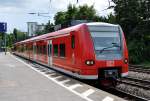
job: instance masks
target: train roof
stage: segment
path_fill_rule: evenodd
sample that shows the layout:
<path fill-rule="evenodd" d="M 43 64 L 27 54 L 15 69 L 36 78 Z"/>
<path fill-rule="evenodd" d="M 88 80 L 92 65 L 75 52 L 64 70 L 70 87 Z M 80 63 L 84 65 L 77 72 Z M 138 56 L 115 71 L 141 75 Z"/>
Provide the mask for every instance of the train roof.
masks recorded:
<path fill-rule="evenodd" d="M 69 32 L 78 30 L 81 26 L 85 25 L 90 26 L 110 26 L 114 27 L 115 26 L 119 26 L 117 25 L 108 23 L 100 22 L 93 22 L 89 23 L 84 23 L 74 26 L 60 30 L 53 32 L 45 34 L 31 38 L 15 43 L 17 44 L 29 42 L 40 40 L 42 40 L 46 38 L 48 38 L 59 35 L 68 34 Z"/>
<path fill-rule="evenodd" d="M 78 30 L 78 28 L 79 28 L 84 24 L 81 24 L 67 28 L 62 29 L 57 31 L 45 34 L 31 38 L 15 43 L 17 44 L 29 42 L 40 40 L 42 40 L 46 38 L 49 38 L 55 36 L 66 34 L 70 33 L 69 32 Z"/>
<path fill-rule="evenodd" d="M 107 23 L 101 22 L 92 22 L 90 23 L 86 23 L 86 25 L 91 26 L 104 26 L 117 27 L 119 25 Z"/>

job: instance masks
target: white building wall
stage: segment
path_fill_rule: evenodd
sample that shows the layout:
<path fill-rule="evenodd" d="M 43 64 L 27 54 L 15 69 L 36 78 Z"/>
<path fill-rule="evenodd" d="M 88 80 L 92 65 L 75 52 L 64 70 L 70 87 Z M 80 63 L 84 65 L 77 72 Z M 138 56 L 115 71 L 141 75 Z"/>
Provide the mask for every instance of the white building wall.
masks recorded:
<path fill-rule="evenodd" d="M 34 36 L 36 35 L 37 27 L 37 22 L 27 22 L 28 28 L 28 35 L 29 37 Z"/>

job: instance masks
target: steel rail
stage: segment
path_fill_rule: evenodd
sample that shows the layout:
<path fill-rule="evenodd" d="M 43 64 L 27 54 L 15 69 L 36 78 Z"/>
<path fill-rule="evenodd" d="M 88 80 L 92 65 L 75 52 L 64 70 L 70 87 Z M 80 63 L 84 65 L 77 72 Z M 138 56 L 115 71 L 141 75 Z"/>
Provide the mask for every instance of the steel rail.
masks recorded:
<path fill-rule="evenodd" d="M 121 80 L 118 80 L 119 83 L 123 83 L 129 85 L 141 88 L 148 90 L 150 90 L 150 84 L 149 86 L 150 82 L 150 81 L 138 79 L 137 78 L 125 77 Z"/>

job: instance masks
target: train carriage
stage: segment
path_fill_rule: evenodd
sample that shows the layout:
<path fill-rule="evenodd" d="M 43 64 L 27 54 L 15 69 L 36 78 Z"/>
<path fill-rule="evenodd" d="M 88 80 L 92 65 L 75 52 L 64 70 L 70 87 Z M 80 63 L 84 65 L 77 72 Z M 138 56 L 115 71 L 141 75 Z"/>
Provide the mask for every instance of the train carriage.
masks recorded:
<path fill-rule="evenodd" d="M 19 42 L 15 44 L 16 49 L 15 54 L 25 57 L 39 63 L 43 64 L 60 71 L 65 73 L 76 77 L 82 79 L 98 80 L 103 81 L 106 83 L 105 81 L 112 81 L 117 79 L 128 75 L 128 52 L 125 39 L 124 34 L 120 26 L 118 25 L 111 24 L 107 23 L 94 22 L 92 23 L 85 23 L 74 26 L 57 31 L 29 39 Z"/>

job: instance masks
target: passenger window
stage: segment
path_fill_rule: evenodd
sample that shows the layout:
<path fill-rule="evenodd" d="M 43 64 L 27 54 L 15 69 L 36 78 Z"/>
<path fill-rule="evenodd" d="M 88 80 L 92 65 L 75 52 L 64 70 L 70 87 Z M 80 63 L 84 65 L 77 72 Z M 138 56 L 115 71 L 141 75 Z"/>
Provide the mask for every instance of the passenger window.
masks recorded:
<path fill-rule="evenodd" d="M 53 48 L 54 46 L 54 56 L 58 56 L 58 45 L 54 45 Z"/>
<path fill-rule="evenodd" d="M 46 45 L 43 45 L 43 51 L 44 49 L 43 54 L 45 55 L 47 51 L 46 48 L 47 48 Z"/>
<path fill-rule="evenodd" d="M 39 46 L 37 46 L 37 53 L 39 53 Z"/>
<path fill-rule="evenodd" d="M 39 47 L 39 54 L 42 54 L 42 48 L 40 44 Z"/>
<path fill-rule="evenodd" d="M 73 50 L 75 47 L 75 36 L 73 34 L 71 37 L 71 46 Z"/>
<path fill-rule="evenodd" d="M 60 57 L 65 57 L 65 44 L 60 44 Z"/>

